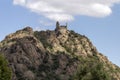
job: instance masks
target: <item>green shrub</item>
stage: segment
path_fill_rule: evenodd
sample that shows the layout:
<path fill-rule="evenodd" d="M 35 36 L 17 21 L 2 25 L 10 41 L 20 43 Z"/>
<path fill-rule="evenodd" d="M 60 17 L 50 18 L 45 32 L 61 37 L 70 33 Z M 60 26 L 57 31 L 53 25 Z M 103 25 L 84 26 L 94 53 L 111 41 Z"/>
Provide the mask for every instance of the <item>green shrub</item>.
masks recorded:
<path fill-rule="evenodd" d="M 11 80 L 12 75 L 12 71 L 11 70 L 8 66 L 8 63 L 4 56 L 1 54 L 0 55 L 0 80 Z"/>
<path fill-rule="evenodd" d="M 104 67 L 103 63 L 102 63 L 95 58 L 94 57 L 90 58 L 86 59 L 88 60 L 80 58 L 80 62 L 81 62 L 78 68 L 76 73 L 72 76 L 70 80 L 111 80 L 111 76 L 110 75 L 104 68 Z"/>

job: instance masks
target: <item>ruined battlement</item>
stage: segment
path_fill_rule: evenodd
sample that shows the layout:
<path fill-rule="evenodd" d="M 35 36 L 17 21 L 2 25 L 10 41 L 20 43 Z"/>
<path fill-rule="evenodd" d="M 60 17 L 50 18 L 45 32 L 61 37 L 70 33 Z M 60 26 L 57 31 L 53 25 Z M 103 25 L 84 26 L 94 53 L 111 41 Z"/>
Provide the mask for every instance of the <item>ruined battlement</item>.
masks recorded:
<path fill-rule="evenodd" d="M 67 24 L 65 25 L 60 25 L 58 21 L 56 23 L 56 27 L 55 31 L 64 30 L 62 31 L 67 30 Z"/>

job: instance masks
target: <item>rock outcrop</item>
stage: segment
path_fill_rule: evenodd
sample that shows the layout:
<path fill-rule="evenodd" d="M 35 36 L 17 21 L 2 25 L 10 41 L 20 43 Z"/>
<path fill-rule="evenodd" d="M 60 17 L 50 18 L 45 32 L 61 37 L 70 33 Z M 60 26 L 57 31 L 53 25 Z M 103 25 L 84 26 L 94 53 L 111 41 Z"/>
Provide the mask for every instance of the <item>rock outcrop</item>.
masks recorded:
<path fill-rule="evenodd" d="M 105 56 L 98 52 L 96 48 L 92 45 L 91 41 L 85 36 L 74 32 L 74 31 L 67 30 L 67 26 L 61 26 L 57 23 L 56 29 L 52 31 L 48 30 L 46 31 L 33 31 L 32 28 L 28 27 L 25 28 L 9 35 L 1 42 L 0 43 L 0 53 L 4 54 L 9 63 L 9 64 L 12 69 L 12 80 L 120 80 L 120 68 L 117 66 L 111 63 Z"/>

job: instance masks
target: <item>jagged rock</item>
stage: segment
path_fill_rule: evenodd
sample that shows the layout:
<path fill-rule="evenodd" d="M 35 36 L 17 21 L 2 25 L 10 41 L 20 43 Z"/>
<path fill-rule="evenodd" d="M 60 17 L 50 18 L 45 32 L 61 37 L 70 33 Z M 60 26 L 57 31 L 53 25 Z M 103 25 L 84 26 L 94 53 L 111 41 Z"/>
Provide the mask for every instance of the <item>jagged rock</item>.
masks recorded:
<path fill-rule="evenodd" d="M 28 26 L 29 27 L 24 28 L 23 31 L 32 32 L 33 32 L 33 29 L 32 28 Z"/>
<path fill-rule="evenodd" d="M 3 53 L 8 61 L 12 69 L 13 75 L 12 80 L 82 80 L 82 79 L 86 80 L 90 79 L 91 80 L 120 80 L 120 68 L 117 66 L 111 63 L 106 57 L 99 53 L 95 47 L 93 46 L 91 42 L 86 36 L 78 34 L 73 31 L 71 31 L 67 30 L 67 26 L 60 26 L 58 22 L 57 22 L 55 30 L 39 31 L 33 31 L 33 29 L 29 27 L 23 29 L 9 35 L 1 42 L 0 43 L 0 53 Z"/>

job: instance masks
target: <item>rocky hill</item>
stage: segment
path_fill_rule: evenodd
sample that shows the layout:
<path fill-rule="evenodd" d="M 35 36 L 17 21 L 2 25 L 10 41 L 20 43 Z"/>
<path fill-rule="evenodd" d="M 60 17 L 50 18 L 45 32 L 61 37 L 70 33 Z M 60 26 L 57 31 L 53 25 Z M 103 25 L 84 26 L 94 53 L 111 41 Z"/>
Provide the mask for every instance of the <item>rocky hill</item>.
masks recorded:
<path fill-rule="evenodd" d="M 55 30 L 39 31 L 33 31 L 33 29 L 29 27 L 27 27 L 23 29 L 9 35 L 2 41 L 0 43 L 0 54 L 4 55 L 4 56 L 8 62 L 8 67 L 11 69 L 12 73 L 12 79 L 10 77 L 9 80 L 119 80 L 120 80 L 120 68 L 109 61 L 106 56 L 105 56 L 98 52 L 96 48 L 92 45 L 91 41 L 85 36 L 74 32 L 67 29 L 67 26 L 62 26 L 57 22 Z M 0 80 L 6 80 L 1 78 Z M 3 72 L 0 72 L 1 75 L 2 73 Z M 1 71 L 1 67 L 0 70 Z"/>

